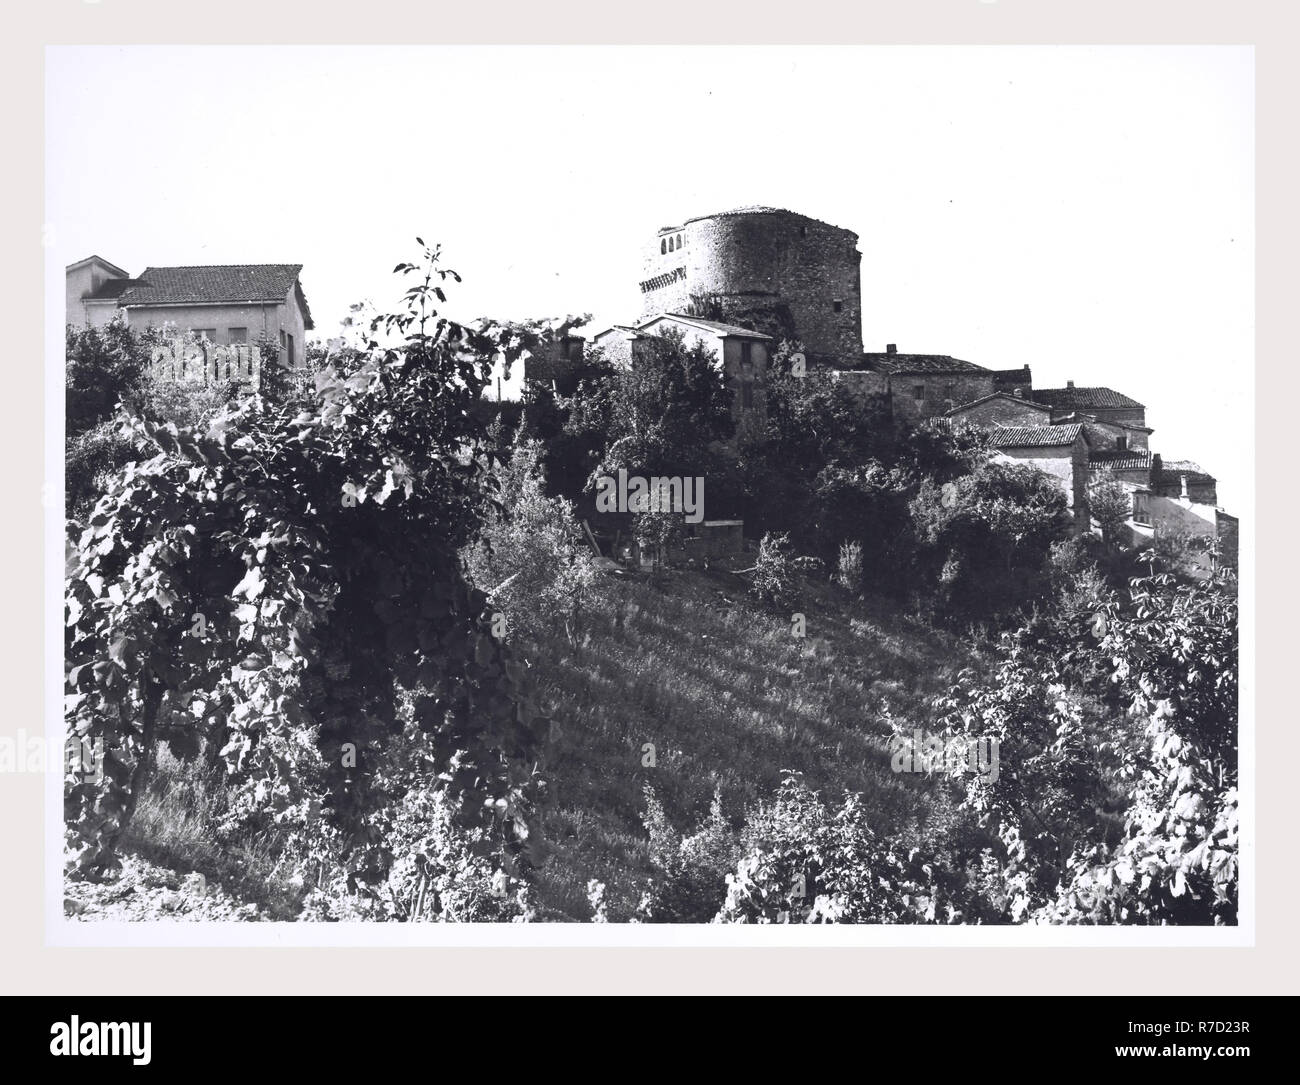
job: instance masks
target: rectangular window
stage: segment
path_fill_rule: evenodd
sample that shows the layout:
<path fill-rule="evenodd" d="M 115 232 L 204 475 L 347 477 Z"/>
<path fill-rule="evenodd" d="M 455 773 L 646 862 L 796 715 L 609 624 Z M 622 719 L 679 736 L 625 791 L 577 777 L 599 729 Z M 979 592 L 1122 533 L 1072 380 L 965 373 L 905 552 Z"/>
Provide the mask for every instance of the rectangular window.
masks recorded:
<path fill-rule="evenodd" d="M 918 385 L 913 387 L 913 399 L 918 402 L 923 401 L 925 392 L 924 385 Z"/>
<path fill-rule="evenodd" d="M 291 335 L 287 335 L 287 356 L 286 365 L 292 367 L 296 365 L 296 358 L 294 346 L 294 337 Z"/>
<path fill-rule="evenodd" d="M 1116 444 L 1115 446 L 1117 450 L 1127 450 L 1128 446 L 1128 440 L 1127 436 L 1118 436 L 1116 439 Z"/>
<path fill-rule="evenodd" d="M 1133 519 L 1136 524 L 1150 526 L 1149 494 L 1145 492 L 1135 491 L 1133 495 Z"/>
<path fill-rule="evenodd" d="M 956 384 L 952 382 L 945 383 L 944 399 L 951 401 L 955 400 L 956 390 Z"/>
<path fill-rule="evenodd" d="M 216 329 L 202 329 L 196 328 L 192 330 L 197 338 L 207 339 L 211 343 L 216 343 Z"/>
<path fill-rule="evenodd" d="M 227 341 L 231 344 L 242 344 L 247 343 L 247 327 L 231 327 L 227 329 Z"/>
<path fill-rule="evenodd" d="M 752 343 L 748 341 L 741 341 L 740 348 L 741 366 L 743 370 L 746 367 L 752 367 Z"/>
<path fill-rule="evenodd" d="M 832 303 L 833 311 L 837 313 L 841 312 L 843 308 L 843 304 L 842 300 L 838 299 L 834 299 Z"/>

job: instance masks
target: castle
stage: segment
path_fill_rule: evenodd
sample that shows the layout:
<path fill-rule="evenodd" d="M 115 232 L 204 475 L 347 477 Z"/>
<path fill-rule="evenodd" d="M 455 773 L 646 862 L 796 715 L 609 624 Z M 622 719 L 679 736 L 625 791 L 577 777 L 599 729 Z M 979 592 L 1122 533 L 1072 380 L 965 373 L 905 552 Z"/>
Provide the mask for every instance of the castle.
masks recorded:
<path fill-rule="evenodd" d="M 1237 520 L 1218 506 L 1216 479 L 1192 460 L 1165 460 L 1150 447 L 1145 405 L 1114 389 L 1097 386 L 1034 388 L 1031 368 L 994 369 L 948 355 L 903 353 L 893 343 L 877 354 L 863 349 L 859 235 L 795 212 L 768 207 L 748 207 L 690 219 L 658 230 L 643 246 L 641 276 L 631 300 L 639 312 L 636 322 L 609 327 L 594 336 L 591 344 L 617 365 L 634 365 L 638 344 L 668 328 L 713 349 L 735 392 L 733 414 L 741 426 L 761 420 L 768 363 L 782 339 L 800 344 L 807 365 L 828 371 L 862 397 L 880 397 L 895 417 L 913 423 L 933 419 L 946 426 L 965 422 L 987 430 L 997 458 L 1033 464 L 1058 480 L 1080 533 L 1095 529 L 1088 506 L 1089 484 L 1101 478 L 1114 479 L 1132 498 L 1132 512 L 1120 534 L 1129 546 L 1146 546 L 1160 529 L 1219 539 L 1224 562 L 1236 566 Z M 563 364 L 581 360 L 584 342 L 572 336 L 565 339 Z M 552 359 L 544 370 L 548 381 L 558 374 Z M 533 373 L 542 375 L 540 358 Z"/>

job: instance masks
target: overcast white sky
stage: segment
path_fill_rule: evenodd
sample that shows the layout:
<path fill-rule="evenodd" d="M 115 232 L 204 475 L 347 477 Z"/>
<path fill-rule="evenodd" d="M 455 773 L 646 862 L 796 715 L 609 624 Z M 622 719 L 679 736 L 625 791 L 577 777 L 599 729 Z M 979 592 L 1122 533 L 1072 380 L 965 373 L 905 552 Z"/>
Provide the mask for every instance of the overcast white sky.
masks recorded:
<path fill-rule="evenodd" d="M 61 267 L 95 252 L 135 274 L 150 264 L 299 262 L 318 333 L 331 336 L 354 300 L 396 301 L 395 262 L 415 257 L 414 235 L 441 242 L 447 263 L 466 277 L 451 299 L 454 316 L 527 317 L 591 311 L 597 328 L 637 315 L 640 244 L 661 225 L 747 203 L 788 207 L 859 233 L 866 349 L 945 353 L 999 369 L 1031 364 L 1036 386 L 1107 384 L 1147 404 L 1155 451 L 1200 462 L 1220 479 L 1220 502 L 1243 516 L 1253 507 L 1254 55 L 1249 47 L 309 47 L 51 47 L 47 83 L 47 282 L 61 314 Z"/>

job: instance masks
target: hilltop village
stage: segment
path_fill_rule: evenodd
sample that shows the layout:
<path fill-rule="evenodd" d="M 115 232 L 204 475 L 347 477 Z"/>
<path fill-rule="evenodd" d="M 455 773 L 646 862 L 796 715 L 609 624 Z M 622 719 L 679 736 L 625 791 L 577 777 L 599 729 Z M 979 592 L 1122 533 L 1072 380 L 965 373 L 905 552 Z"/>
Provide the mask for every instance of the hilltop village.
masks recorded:
<path fill-rule="evenodd" d="M 641 345 L 668 329 L 713 351 L 734 389 L 733 414 L 740 430 L 763 419 L 767 367 L 782 340 L 800 343 L 804 365 L 830 372 L 862 398 L 882 397 L 895 417 L 911 423 L 970 424 L 987 430 L 997 458 L 1031 463 L 1059 481 L 1079 533 L 1098 530 L 1089 508 L 1089 489 L 1098 479 L 1110 478 L 1131 496 L 1131 511 L 1117 541 L 1141 549 L 1162 530 L 1218 540 L 1221 560 L 1236 566 L 1238 520 L 1219 506 L 1215 477 L 1195 461 L 1165 457 L 1152 449 L 1145 405 L 1119 390 L 1070 381 L 1063 387 L 1035 388 L 1030 366 L 1000 370 L 944 354 L 906 352 L 889 343 L 882 352 L 866 351 L 862 338 L 861 259 L 857 234 L 798 213 L 767 207 L 746 207 L 662 227 L 643 245 L 641 275 L 628 306 L 635 318 L 591 336 L 564 335 L 553 354 L 526 359 L 525 377 L 563 387 L 590 345 L 616 365 L 631 366 Z M 314 328 L 296 264 L 148 268 L 136 277 L 95 255 L 66 268 L 68 323 L 101 327 L 118 314 L 134 326 L 170 324 L 195 332 L 235 368 L 242 362 L 256 380 L 256 341 L 291 368 L 305 361 L 305 333 Z M 739 523 L 721 520 L 712 527 L 734 538 Z"/>
<path fill-rule="evenodd" d="M 996 457 L 1033 464 L 1058 480 L 1080 533 L 1098 529 L 1087 504 L 1091 484 L 1110 477 L 1131 496 L 1132 507 L 1120 540 L 1140 549 L 1162 530 L 1218 539 L 1222 561 L 1236 565 L 1237 519 L 1219 507 L 1215 477 L 1192 460 L 1164 457 L 1152 449 L 1145 405 L 1117 389 L 1068 381 L 1064 387 L 1035 388 L 1030 367 L 995 369 L 949 355 L 900 351 L 894 343 L 877 353 L 863 348 L 859 235 L 797 213 L 768 207 L 749 207 L 691 219 L 659 230 L 644 246 L 635 320 L 599 331 L 589 341 L 616 365 L 632 365 L 641 344 L 669 328 L 713 350 L 735 390 L 733 412 L 740 424 L 762 417 L 765 377 L 775 349 L 783 339 L 800 343 L 806 366 L 825 368 L 862 396 L 883 396 L 894 416 L 913 423 L 934 419 L 941 425 L 970 424 L 987 430 Z M 588 340 L 573 334 L 562 339 L 559 357 L 530 359 L 526 376 L 558 384 L 582 357 Z"/>

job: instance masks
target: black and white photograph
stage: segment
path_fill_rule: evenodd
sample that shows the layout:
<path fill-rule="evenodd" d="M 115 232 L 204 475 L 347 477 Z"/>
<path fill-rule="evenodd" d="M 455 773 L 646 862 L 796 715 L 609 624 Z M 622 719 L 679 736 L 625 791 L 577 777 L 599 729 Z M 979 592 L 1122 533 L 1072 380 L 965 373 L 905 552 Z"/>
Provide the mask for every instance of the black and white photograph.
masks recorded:
<path fill-rule="evenodd" d="M 1252 608 L 1255 471 L 1255 56 L 1250 45 L 395 45 L 49 45 L 45 61 L 45 278 L 49 561 L 62 564 L 49 731 L 6 744 L 12 772 L 42 761 L 50 797 L 46 902 L 60 944 L 556 944 L 1243 945 L 1253 940 L 1254 719 L 1238 678 L 1253 648 L 1238 607 Z"/>

